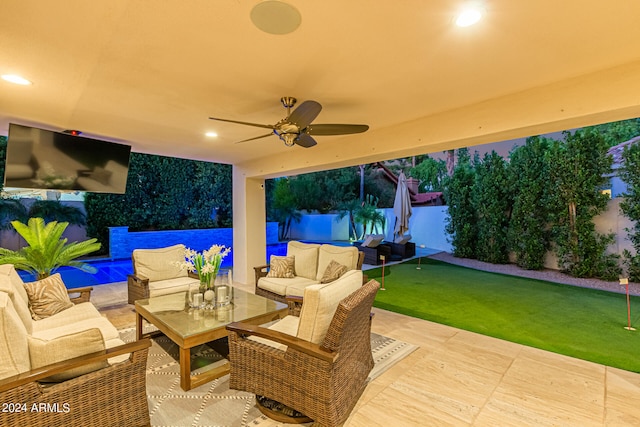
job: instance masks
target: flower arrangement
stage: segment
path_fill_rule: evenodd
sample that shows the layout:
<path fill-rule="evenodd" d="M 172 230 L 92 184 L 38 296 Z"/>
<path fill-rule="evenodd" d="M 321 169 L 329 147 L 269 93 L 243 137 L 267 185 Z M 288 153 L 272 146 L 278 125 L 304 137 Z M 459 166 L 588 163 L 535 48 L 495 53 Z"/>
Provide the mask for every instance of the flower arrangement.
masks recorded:
<path fill-rule="evenodd" d="M 188 248 L 185 249 L 185 261 L 179 264 L 183 267 L 192 272 L 196 272 L 202 285 L 206 288 L 211 288 L 213 280 L 219 271 L 223 258 L 227 256 L 231 250 L 223 245 L 212 245 L 209 249 L 200 253 Z"/>

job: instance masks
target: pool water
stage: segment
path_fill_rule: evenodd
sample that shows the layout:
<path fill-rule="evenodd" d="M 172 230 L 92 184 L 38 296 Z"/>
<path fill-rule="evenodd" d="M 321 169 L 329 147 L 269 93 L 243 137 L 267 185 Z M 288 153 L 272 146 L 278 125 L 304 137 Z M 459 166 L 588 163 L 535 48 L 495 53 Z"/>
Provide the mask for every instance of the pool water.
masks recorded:
<path fill-rule="evenodd" d="M 129 274 L 133 274 L 133 268 L 131 259 L 120 259 L 116 260 L 104 259 L 86 261 L 98 270 L 95 274 L 88 273 L 78 269 L 70 267 L 61 267 L 56 272 L 61 274 L 62 279 L 68 289 L 118 282 L 126 281 Z M 267 246 L 267 260 L 272 255 L 286 255 L 287 243 L 279 243 Z M 17 270 L 24 282 L 30 282 L 35 280 L 35 276 L 25 271 Z M 223 261 L 221 267 L 226 268 L 231 268 L 232 257 L 228 256 Z"/>

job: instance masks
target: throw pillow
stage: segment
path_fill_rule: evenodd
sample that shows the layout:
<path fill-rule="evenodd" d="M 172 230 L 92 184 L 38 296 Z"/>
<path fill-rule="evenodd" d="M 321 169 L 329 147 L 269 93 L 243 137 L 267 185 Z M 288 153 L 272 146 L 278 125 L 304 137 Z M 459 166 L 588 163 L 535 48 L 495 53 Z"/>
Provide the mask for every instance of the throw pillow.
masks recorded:
<path fill-rule="evenodd" d="M 51 340 L 46 340 L 29 336 L 27 337 L 31 364 L 31 368 L 35 369 L 52 364 L 88 354 L 105 350 L 105 345 L 101 331 L 97 328 L 58 337 Z M 58 382 L 67 380 L 109 366 L 106 360 L 105 361 L 97 362 L 69 370 L 59 374 L 53 375 L 42 380 L 44 382 Z"/>
<path fill-rule="evenodd" d="M 29 299 L 29 306 L 32 318 L 38 320 L 48 317 L 73 306 L 59 272 L 44 279 L 34 282 L 25 283 L 24 285 Z"/>
<path fill-rule="evenodd" d="M 320 282 L 323 284 L 332 282 L 336 280 L 342 276 L 347 270 L 348 272 L 348 267 L 335 261 L 336 260 L 331 260 L 324 272 Z"/>
<path fill-rule="evenodd" d="M 294 262 L 295 264 L 295 257 L 291 256 L 280 256 L 272 255 L 270 259 L 270 268 L 268 273 L 266 277 L 273 278 L 295 278 Z"/>

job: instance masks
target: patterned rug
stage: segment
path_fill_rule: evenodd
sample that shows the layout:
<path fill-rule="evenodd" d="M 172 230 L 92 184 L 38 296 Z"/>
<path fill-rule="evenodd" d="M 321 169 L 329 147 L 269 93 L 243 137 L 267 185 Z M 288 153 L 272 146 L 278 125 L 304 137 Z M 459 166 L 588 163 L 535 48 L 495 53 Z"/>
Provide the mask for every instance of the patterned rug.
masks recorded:
<path fill-rule="evenodd" d="M 162 334 L 152 339 L 152 345 L 149 350 L 147 365 L 147 393 L 152 426 L 187 426 L 272 427 L 284 425 L 262 415 L 255 405 L 255 395 L 244 392 L 229 389 L 229 374 L 186 392 L 180 388 L 178 347 Z M 419 347 L 410 344 L 372 333 L 371 338 L 372 353 L 375 365 L 369 376 L 369 381 L 373 380 Z M 192 369 L 196 372 L 201 372 L 222 363 L 222 357 L 206 344 L 192 349 Z M 119 330 L 122 339 L 126 342 L 135 341 L 135 328 Z"/>

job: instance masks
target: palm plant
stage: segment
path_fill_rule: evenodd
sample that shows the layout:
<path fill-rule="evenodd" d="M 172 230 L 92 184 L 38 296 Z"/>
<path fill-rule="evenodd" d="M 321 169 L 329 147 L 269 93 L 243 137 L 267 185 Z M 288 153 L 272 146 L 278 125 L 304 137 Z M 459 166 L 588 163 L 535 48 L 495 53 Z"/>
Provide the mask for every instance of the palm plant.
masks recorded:
<path fill-rule="evenodd" d="M 16 269 L 28 271 L 36 276 L 37 280 L 45 278 L 52 274 L 61 266 L 70 266 L 89 273 L 94 273 L 98 270 L 88 264 L 75 259 L 79 257 L 97 251 L 101 246 L 95 238 L 80 242 L 67 243 L 67 238 L 60 238 L 69 224 L 64 222 L 53 221 L 45 224 L 44 218 L 30 218 L 27 224 L 17 221 L 11 222 L 16 231 L 24 238 L 28 245 L 17 251 L 10 250 L 5 248 L 0 248 L 0 264 L 13 264 Z"/>

